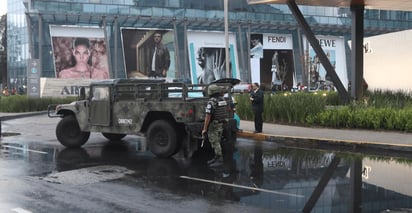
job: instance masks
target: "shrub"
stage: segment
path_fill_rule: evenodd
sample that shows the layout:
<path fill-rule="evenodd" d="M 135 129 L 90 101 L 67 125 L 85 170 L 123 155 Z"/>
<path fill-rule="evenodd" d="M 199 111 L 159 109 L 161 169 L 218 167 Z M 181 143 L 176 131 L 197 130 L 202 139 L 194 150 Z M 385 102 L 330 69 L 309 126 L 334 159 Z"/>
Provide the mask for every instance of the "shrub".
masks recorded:
<path fill-rule="evenodd" d="M 23 95 L 15 95 L 11 96 L 1 96 L 0 99 L 0 111 L 3 112 L 21 112 L 40 111 L 47 110 L 47 106 L 50 104 L 54 104 L 69 103 L 77 99 L 77 97 L 57 98 L 28 98 L 27 96 Z"/>
<path fill-rule="evenodd" d="M 279 93 L 273 94 L 266 93 L 264 99 L 264 109 L 263 118 L 265 122 L 270 122 L 295 123 L 304 123 L 308 115 L 315 114 L 319 112 L 324 110 L 326 103 L 326 97 L 321 94 L 309 93 L 292 93 L 287 92 L 283 93 Z M 242 119 L 247 120 L 253 120 L 253 112 L 251 108 L 251 105 L 248 94 L 240 94 L 235 96 L 236 101 L 238 102 L 237 109 L 238 114 Z"/>
<path fill-rule="evenodd" d="M 290 92 L 271 94 L 265 94 L 265 103 L 263 116 L 264 122 L 277 123 L 285 123 L 305 125 L 317 125 L 335 128 L 355 128 L 381 130 L 412 131 L 412 98 L 408 93 L 381 91 L 374 92 L 365 92 L 365 98 L 359 101 L 355 101 L 343 106 L 337 104 L 341 104 L 338 94 L 334 92 L 321 93 L 288 93 Z M 238 95 L 238 113 L 242 120 L 253 120 L 253 114 L 248 94 Z"/>

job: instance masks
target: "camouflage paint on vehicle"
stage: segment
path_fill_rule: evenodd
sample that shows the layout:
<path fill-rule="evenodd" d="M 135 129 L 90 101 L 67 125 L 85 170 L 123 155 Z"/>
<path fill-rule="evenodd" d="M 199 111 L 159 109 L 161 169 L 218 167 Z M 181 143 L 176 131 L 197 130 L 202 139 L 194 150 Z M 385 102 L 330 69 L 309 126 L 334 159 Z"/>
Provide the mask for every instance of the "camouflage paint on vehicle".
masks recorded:
<path fill-rule="evenodd" d="M 101 81 L 91 83 L 88 89 L 88 95 L 80 94 L 80 97 L 84 97 L 84 100 L 79 100 L 69 104 L 58 105 L 55 109 L 55 113 L 51 113 L 53 106 L 49 106 L 49 117 L 55 117 L 74 116 L 77 121 L 81 132 L 95 132 L 132 135 L 146 135 L 149 128 L 154 121 L 163 120 L 162 125 L 169 125 L 177 132 L 177 136 L 184 142 L 179 141 L 184 149 L 188 152 L 192 152 L 197 148 L 197 144 L 201 134 L 201 130 L 204 120 L 204 111 L 208 98 L 204 91 L 206 91 L 208 85 L 192 85 L 181 83 L 166 83 L 162 80 L 140 79 L 116 79 Z M 233 114 L 228 107 L 227 117 L 223 118 L 228 120 L 225 129 L 236 129 L 236 126 L 232 127 Z M 233 84 L 226 82 L 221 82 L 221 86 L 229 91 Z M 225 99 L 231 101 L 231 96 Z M 230 102 L 226 106 L 231 107 Z"/>

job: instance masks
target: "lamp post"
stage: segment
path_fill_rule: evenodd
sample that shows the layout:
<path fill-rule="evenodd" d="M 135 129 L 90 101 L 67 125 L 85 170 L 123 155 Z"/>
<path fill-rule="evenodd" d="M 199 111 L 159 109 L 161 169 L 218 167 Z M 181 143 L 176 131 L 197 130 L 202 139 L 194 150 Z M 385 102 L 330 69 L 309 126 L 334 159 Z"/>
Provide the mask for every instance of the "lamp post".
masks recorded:
<path fill-rule="evenodd" d="M 224 16 L 225 34 L 225 53 L 226 71 L 226 77 L 229 78 L 230 78 L 230 65 L 229 48 L 229 43 L 228 26 L 228 0 L 224 0 Z"/>

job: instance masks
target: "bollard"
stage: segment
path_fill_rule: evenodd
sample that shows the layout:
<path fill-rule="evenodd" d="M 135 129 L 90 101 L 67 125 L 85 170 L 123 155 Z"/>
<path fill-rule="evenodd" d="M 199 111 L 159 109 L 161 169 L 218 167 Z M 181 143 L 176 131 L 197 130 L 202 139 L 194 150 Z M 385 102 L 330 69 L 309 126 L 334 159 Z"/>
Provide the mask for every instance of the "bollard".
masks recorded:
<path fill-rule="evenodd" d="M 0 139 L 2 137 L 2 133 L 1 122 L 2 121 L 0 117 Z"/>

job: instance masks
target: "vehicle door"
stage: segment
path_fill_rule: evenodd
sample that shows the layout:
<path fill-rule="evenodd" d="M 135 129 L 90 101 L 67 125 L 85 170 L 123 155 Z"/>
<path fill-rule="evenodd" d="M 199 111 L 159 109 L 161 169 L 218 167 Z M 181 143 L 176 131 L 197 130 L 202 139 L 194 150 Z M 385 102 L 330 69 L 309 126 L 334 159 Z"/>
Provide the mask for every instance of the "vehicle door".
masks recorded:
<path fill-rule="evenodd" d="M 110 122 L 111 113 L 110 106 L 110 87 L 106 86 L 93 86 L 91 89 L 91 94 L 92 94 L 90 106 L 89 117 L 91 125 L 109 126 Z"/>

